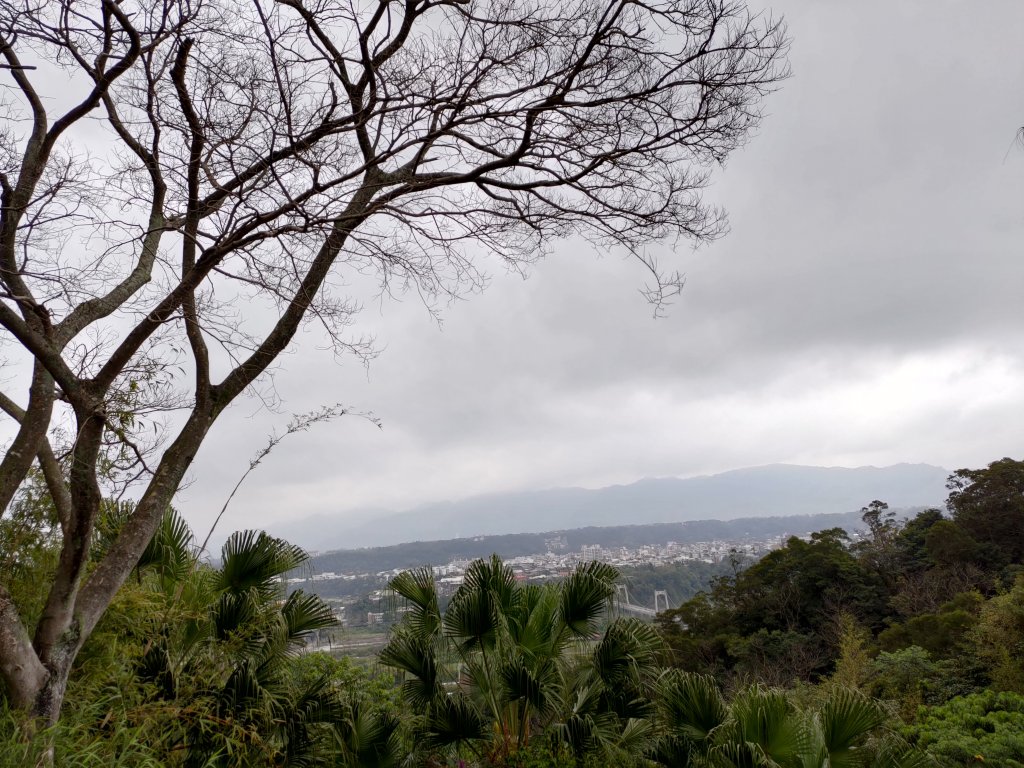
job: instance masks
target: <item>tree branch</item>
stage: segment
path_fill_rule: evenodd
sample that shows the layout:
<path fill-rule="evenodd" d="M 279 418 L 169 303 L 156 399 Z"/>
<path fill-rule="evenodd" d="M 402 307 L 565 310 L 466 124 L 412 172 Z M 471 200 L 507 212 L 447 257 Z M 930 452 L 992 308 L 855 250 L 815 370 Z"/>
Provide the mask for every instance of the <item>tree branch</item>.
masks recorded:
<path fill-rule="evenodd" d="M 50 494 L 55 506 L 64 536 L 68 535 L 68 524 L 71 514 L 71 500 L 67 485 L 64 479 L 62 470 L 48 439 L 44 436 L 37 454 L 37 458 Z M 21 425 L 26 417 L 26 411 L 0 391 L 0 409 Z"/>
<path fill-rule="evenodd" d="M 19 430 L 0 463 L 0 515 L 6 510 L 42 448 L 50 422 L 55 395 L 53 381 L 44 367 L 37 360 L 34 366 L 28 406 L 19 421 Z"/>

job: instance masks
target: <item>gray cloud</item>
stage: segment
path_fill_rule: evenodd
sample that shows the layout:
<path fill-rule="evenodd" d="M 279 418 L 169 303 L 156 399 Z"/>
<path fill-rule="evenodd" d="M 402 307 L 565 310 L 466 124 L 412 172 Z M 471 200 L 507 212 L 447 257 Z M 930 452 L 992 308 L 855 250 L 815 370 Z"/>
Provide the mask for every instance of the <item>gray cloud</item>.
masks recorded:
<path fill-rule="evenodd" d="M 794 77 L 766 103 L 768 116 L 758 136 L 719 173 L 707 196 L 730 211 L 732 233 L 702 250 L 662 245 L 655 252 L 688 274 L 688 284 L 666 318 L 655 320 L 638 292 L 644 270 L 616 253 L 596 255 L 584 243 L 563 243 L 524 280 L 495 268 L 488 292 L 445 309 L 440 330 L 414 298 L 370 306 L 361 319 L 384 350 L 367 371 L 354 361 L 335 362 L 312 329 L 281 365 L 275 384 L 290 412 L 339 401 L 377 413 L 385 429 L 349 417 L 287 440 L 244 486 L 224 526 L 269 525 L 286 532 L 287 520 L 325 511 L 343 517 L 374 506 L 397 508 L 482 492 L 578 484 L 597 486 L 652 475 L 686 475 L 778 461 L 847 465 L 918 461 L 951 466 L 978 465 L 1018 450 L 1024 386 L 1020 297 L 1024 282 L 1024 150 L 1013 141 L 1024 118 L 1024 58 L 1019 54 L 1024 8 L 1019 2 L 792 2 L 773 4 L 791 25 Z M 210 519 L 268 431 L 288 420 L 249 401 L 234 407 L 204 448 L 181 506 L 196 523 Z"/>

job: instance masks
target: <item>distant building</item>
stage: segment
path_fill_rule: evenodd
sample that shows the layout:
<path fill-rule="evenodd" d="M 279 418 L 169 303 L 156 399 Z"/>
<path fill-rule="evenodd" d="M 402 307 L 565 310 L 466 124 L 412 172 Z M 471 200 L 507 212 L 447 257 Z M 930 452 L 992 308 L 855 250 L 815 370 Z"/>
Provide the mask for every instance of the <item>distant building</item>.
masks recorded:
<path fill-rule="evenodd" d="M 565 551 L 568 547 L 568 543 L 565 536 L 560 535 L 545 539 L 545 544 L 548 552 L 560 552 Z"/>

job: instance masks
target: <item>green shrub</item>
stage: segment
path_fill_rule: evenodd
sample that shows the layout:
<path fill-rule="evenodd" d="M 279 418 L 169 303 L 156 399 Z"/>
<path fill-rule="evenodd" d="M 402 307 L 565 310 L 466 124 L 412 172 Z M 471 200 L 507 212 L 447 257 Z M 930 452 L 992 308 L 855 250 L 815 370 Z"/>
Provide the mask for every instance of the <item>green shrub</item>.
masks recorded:
<path fill-rule="evenodd" d="M 917 725 L 907 729 L 908 738 L 938 759 L 942 765 L 959 766 L 982 764 L 1004 768 L 1024 768 L 1024 696 L 1005 692 L 986 691 L 981 693 L 956 698 L 941 706 L 923 707 L 919 710 Z"/>
<path fill-rule="evenodd" d="M 58 726 L 28 734 L 23 730 L 23 720 L 6 708 L 0 708 L 0 768 L 21 768 L 45 764 L 42 758 L 47 749 L 52 746 L 55 768 L 163 768 L 164 764 L 147 743 L 146 728 L 117 727 L 113 729 L 98 727 L 99 721 L 92 718 L 89 713 L 80 710 L 64 717 Z"/>

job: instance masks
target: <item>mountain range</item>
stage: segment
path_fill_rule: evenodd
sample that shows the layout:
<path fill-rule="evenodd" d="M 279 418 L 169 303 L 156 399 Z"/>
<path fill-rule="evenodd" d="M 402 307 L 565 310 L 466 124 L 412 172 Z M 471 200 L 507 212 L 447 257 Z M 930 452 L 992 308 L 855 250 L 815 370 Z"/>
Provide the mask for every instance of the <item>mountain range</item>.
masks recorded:
<path fill-rule="evenodd" d="M 947 494 L 944 483 L 950 471 L 933 465 L 919 464 L 851 468 L 786 465 L 781 464 L 735 470 L 713 475 L 685 478 L 649 478 L 625 485 L 615 485 L 597 489 L 563 488 L 495 494 L 427 504 L 400 513 L 376 510 L 336 519 L 326 514 L 291 522 L 271 532 L 320 553 L 334 549 L 383 546 L 407 542 L 517 533 L 535 533 L 593 526 L 640 525 L 701 520 L 848 513 L 879 499 L 895 508 L 941 506 Z"/>

